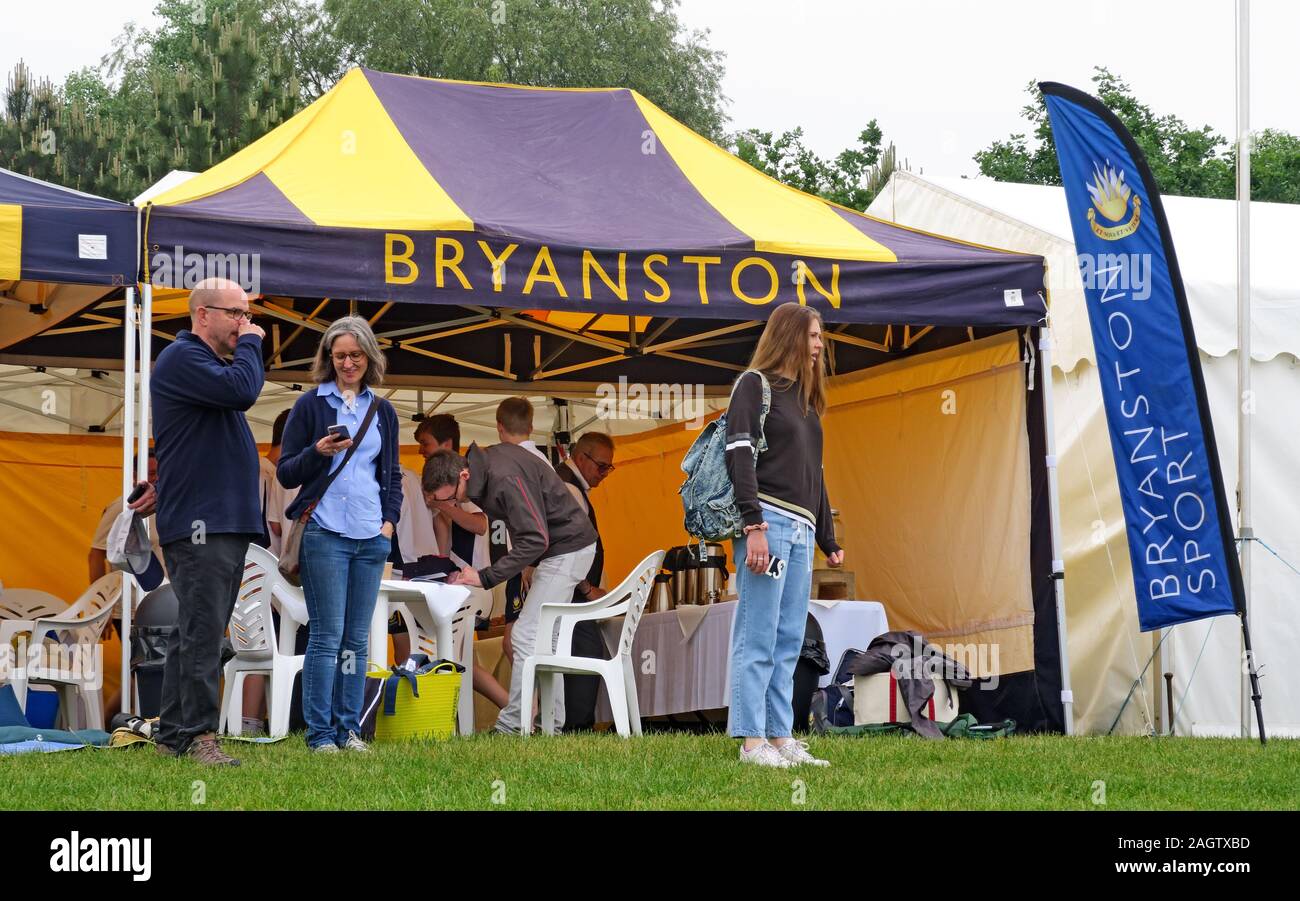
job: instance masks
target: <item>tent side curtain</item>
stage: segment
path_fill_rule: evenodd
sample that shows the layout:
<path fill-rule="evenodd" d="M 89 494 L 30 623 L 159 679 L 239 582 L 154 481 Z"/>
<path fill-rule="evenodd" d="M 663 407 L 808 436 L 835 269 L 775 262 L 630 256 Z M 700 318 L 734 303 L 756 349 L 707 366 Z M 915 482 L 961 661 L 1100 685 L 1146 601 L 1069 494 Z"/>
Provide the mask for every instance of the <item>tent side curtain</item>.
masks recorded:
<path fill-rule="evenodd" d="M 561 90 L 449 82 L 355 69 L 308 108 L 221 164 L 155 197 L 144 216 L 151 279 L 157 285 L 188 288 L 205 275 L 236 277 L 254 293 L 452 304 L 474 303 L 527 309 L 721 319 L 765 318 L 764 307 L 787 301 L 812 304 L 831 322 L 912 323 L 921 325 L 1014 326 L 1038 324 L 1044 316 L 1042 257 L 1012 253 L 910 230 L 842 208 L 777 182 L 678 123 L 634 92 L 623 89 Z"/>
<path fill-rule="evenodd" d="M 135 246 L 137 211 L 128 205 L 59 187 L 0 169 L 0 281 L 32 281 L 100 285 L 134 285 L 138 271 Z"/>

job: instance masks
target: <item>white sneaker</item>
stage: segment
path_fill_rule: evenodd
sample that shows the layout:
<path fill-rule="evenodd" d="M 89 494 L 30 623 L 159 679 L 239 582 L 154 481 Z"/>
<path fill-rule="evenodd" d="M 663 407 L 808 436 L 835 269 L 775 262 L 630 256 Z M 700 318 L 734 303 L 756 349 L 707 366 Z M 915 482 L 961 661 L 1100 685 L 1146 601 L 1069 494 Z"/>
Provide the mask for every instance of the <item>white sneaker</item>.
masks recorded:
<path fill-rule="evenodd" d="M 746 751 L 742 742 L 739 755 L 740 762 L 761 766 L 776 768 L 788 768 L 793 764 L 768 742 L 764 742 L 750 751 Z"/>
<path fill-rule="evenodd" d="M 784 759 L 792 766 L 808 765 L 822 767 L 830 767 L 830 761 L 814 757 L 808 750 L 808 743 L 803 741 L 791 738 L 786 740 L 784 744 L 778 747 L 774 746 L 780 755 Z"/>
<path fill-rule="evenodd" d="M 360 752 L 370 752 L 370 746 L 364 741 L 354 732 L 349 731 L 348 736 L 341 750 Z"/>
<path fill-rule="evenodd" d="M 329 743 L 323 743 L 318 745 L 310 747 L 310 751 L 315 754 L 326 754 L 339 753 L 339 749 L 335 744 Z"/>

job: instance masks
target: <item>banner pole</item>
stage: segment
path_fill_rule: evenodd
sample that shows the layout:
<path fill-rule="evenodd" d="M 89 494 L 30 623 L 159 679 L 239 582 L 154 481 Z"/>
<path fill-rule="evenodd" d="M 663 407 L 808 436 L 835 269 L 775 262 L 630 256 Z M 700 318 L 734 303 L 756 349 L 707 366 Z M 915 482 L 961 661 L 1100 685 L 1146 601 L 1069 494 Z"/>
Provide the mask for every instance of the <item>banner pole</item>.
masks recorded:
<path fill-rule="evenodd" d="M 1251 333 L 1250 198 L 1251 142 L 1249 128 L 1249 0 L 1237 0 L 1237 95 L 1236 100 L 1237 122 L 1237 315 L 1238 337 L 1238 534 L 1241 540 L 1239 554 L 1244 592 L 1241 609 L 1243 658 L 1248 664 L 1239 674 L 1241 738 L 1249 738 L 1251 734 L 1250 710 L 1252 683 L 1257 692 L 1249 633 L 1246 625 L 1250 594 L 1253 529 L 1251 503 L 1251 413 L 1253 406 L 1251 383 Z M 1263 725 L 1261 716 L 1260 731 L 1263 739 Z"/>
<path fill-rule="evenodd" d="M 1054 586 L 1061 679 L 1061 698 L 1066 735 L 1074 735 L 1073 701 L 1069 662 L 1067 625 L 1064 597 L 1064 563 L 1060 535 L 1060 510 L 1054 414 L 1052 363 L 1053 343 L 1050 328 L 1045 327 L 1041 330 L 1039 345 L 1041 361 L 1042 395 L 1046 448 L 1052 558 L 1052 577 Z"/>

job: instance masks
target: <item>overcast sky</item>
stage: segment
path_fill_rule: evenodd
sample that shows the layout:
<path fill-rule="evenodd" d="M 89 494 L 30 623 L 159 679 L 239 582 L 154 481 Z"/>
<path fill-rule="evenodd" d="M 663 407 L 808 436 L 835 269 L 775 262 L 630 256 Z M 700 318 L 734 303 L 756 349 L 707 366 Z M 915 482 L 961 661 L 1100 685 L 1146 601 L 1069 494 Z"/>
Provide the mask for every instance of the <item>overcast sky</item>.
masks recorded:
<path fill-rule="evenodd" d="M 1234 4 L 1229 0 L 1080 0 L 1068 2 L 1017 0 L 851 0 L 683 0 L 680 13 L 690 28 L 709 29 L 711 45 L 727 53 L 725 86 L 732 129 L 755 127 L 777 131 L 802 126 L 812 149 L 828 156 L 852 144 L 864 124 L 874 117 L 915 170 L 937 175 L 973 175 L 972 155 L 993 140 L 1025 128 L 1019 117 L 1030 79 L 1050 79 L 1087 88 L 1093 66 L 1105 65 L 1128 81 L 1138 97 L 1159 113 L 1174 113 L 1192 125 L 1208 124 L 1226 136 L 1234 131 Z M 37 72 L 59 82 L 69 71 L 97 63 L 128 20 L 151 26 L 155 0 L 44 0 L 7 3 L 0 38 L 0 69 L 7 73 L 20 56 Z M 1300 131 L 1300 4 L 1284 0 L 1252 0 L 1252 127 Z"/>

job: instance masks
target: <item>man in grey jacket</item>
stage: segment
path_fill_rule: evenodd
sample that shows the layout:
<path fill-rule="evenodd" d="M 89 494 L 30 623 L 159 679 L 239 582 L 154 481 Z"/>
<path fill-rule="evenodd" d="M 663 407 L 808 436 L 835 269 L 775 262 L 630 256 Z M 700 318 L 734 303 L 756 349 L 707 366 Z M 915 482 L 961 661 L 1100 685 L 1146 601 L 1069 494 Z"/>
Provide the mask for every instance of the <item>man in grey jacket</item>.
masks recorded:
<path fill-rule="evenodd" d="M 595 555 L 597 536 L 588 518 L 554 470 L 541 457 L 518 445 L 500 444 L 484 449 L 472 444 L 464 457 L 444 449 L 427 458 L 421 484 L 427 501 L 473 501 L 492 519 L 505 519 L 511 538 L 511 550 L 494 564 L 480 571 L 466 566 L 448 582 L 490 588 L 513 577 L 529 565 L 536 565 L 528 595 L 513 631 L 513 656 L 509 701 L 496 720 L 496 732 L 520 733 L 524 709 L 531 714 L 532 699 L 521 698 L 523 661 L 536 652 L 540 605 L 547 602 L 569 603 L 576 586 L 586 577 Z M 555 717 L 558 724 L 564 723 L 563 692 L 557 692 Z M 544 649 L 552 652 L 558 629 Z"/>

